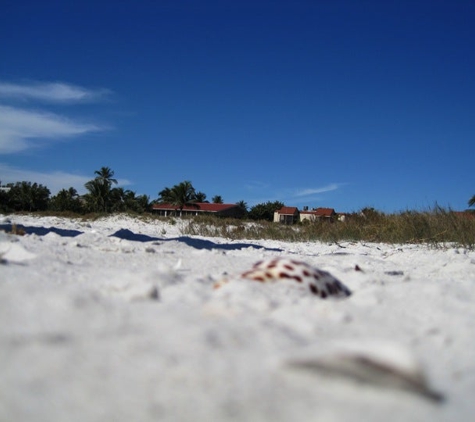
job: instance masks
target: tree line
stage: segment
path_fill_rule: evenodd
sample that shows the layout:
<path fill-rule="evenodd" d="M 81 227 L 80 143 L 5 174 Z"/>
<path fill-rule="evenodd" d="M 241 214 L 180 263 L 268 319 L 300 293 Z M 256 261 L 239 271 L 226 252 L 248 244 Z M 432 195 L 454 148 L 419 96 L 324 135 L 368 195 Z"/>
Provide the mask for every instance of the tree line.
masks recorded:
<path fill-rule="evenodd" d="M 130 212 L 139 213 L 151 212 L 152 205 L 156 203 L 167 203 L 171 204 L 181 211 L 185 206 L 197 203 L 209 202 L 205 193 L 196 190 L 190 181 L 184 181 L 171 187 L 166 187 L 158 193 L 158 198 L 152 201 L 145 195 L 138 195 L 133 191 L 114 186 L 118 184 L 114 176 L 114 171 L 107 167 L 103 167 L 94 172 L 95 177 L 84 185 L 87 191 L 85 195 L 79 195 L 76 189 L 72 187 L 60 190 L 56 195 L 52 196 L 50 190 L 44 185 L 27 181 L 23 181 L 0 186 L 0 212 L 36 212 L 40 211 L 69 212 L 77 214 Z M 285 205 L 279 201 L 270 201 L 249 207 L 244 200 L 235 203 L 243 209 L 245 217 L 254 220 L 265 220 L 272 221 L 274 212 Z M 210 200 L 214 203 L 223 203 L 222 195 L 216 195 Z"/>
<path fill-rule="evenodd" d="M 79 195 L 76 189 L 72 187 L 60 190 L 56 195 L 52 196 L 50 191 L 45 185 L 24 181 L 7 184 L 0 189 L 0 212 L 18 212 L 22 211 L 31 212 L 40 211 L 71 212 L 81 214 L 96 212 L 106 213 L 131 211 L 140 213 L 149 210 L 149 198 L 145 195 L 138 195 L 134 192 L 120 187 L 112 187 L 118 182 L 114 177 L 114 172 L 108 167 L 103 167 L 94 173 L 96 177 L 84 184 L 87 191 L 86 195 Z"/>

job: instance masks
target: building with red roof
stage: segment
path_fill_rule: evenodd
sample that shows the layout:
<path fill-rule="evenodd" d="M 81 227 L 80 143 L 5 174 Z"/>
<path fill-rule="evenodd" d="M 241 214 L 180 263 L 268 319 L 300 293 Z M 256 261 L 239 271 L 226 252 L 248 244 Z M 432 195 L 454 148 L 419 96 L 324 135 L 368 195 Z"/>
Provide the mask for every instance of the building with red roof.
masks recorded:
<path fill-rule="evenodd" d="M 297 207 L 289 207 L 285 206 L 278 210 L 274 212 L 274 222 L 279 222 L 285 224 L 292 224 L 297 222 L 310 221 L 321 221 L 325 220 L 329 221 L 333 221 L 333 218 L 337 216 L 336 211 L 332 208 L 317 208 L 312 210 L 304 209 L 303 211 L 299 211 Z"/>
<path fill-rule="evenodd" d="M 274 222 L 278 222 L 284 224 L 294 224 L 294 223 L 299 221 L 299 211 L 297 207 L 287 207 L 285 206 L 280 209 L 274 212 Z"/>
<path fill-rule="evenodd" d="M 152 204 L 152 213 L 164 216 L 191 216 L 210 214 L 225 217 L 232 217 L 239 218 L 243 216 L 245 212 L 239 205 L 233 204 L 202 203 L 198 203 L 187 204 L 181 209 L 177 206 L 166 203 Z"/>
<path fill-rule="evenodd" d="M 331 219 L 336 216 L 336 211 L 332 208 L 316 208 L 316 209 L 308 211 L 301 211 L 300 214 L 300 221 L 312 221 L 326 219 Z"/>

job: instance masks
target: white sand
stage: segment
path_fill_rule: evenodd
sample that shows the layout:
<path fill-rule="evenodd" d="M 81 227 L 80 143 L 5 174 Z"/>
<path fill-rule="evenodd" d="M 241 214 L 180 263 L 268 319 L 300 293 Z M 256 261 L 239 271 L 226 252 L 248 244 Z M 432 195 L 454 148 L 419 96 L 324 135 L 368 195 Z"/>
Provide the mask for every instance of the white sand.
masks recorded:
<path fill-rule="evenodd" d="M 146 223 L 119 215 L 95 222 L 25 216 L 5 216 L 0 225 L 18 222 L 34 233 L 20 236 L 0 234 L 0 421 L 70 422 L 191 421 L 469 421 L 475 412 L 475 252 L 448 247 L 435 250 L 424 246 L 350 243 L 335 244 L 264 241 L 232 241 L 222 238 L 181 237 L 178 226 L 161 221 Z M 262 257 L 290 256 L 330 272 L 354 292 L 345 300 L 322 300 L 290 281 L 272 284 L 236 280 L 215 291 L 212 287 L 225 273 L 241 273 Z M 400 378 L 425 375 L 428 389 L 443 394 L 446 400 L 438 402 L 411 390 Z M 365 365 L 374 358 L 388 371 Z"/>

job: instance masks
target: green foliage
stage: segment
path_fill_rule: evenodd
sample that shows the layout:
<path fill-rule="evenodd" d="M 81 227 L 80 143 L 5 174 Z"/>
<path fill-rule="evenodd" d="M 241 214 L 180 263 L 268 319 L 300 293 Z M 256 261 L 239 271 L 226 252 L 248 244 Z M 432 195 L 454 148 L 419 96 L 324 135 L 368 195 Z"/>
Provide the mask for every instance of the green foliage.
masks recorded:
<path fill-rule="evenodd" d="M 113 178 L 115 172 L 108 167 L 103 167 L 99 170 L 97 170 L 93 173 L 96 174 L 96 180 L 100 181 L 102 184 L 111 186 L 113 184 L 117 184 L 118 182 L 117 180 Z"/>
<path fill-rule="evenodd" d="M 243 200 L 241 200 L 236 203 L 236 205 L 237 205 L 245 211 L 247 212 L 248 208 L 248 204 Z"/>
<path fill-rule="evenodd" d="M 0 190 L 0 212 L 8 212 L 12 211 L 9 207 L 9 194 L 7 190 Z"/>
<path fill-rule="evenodd" d="M 248 214 L 248 217 L 253 220 L 260 220 L 273 221 L 275 211 L 283 207 L 285 205 L 279 201 L 273 201 L 275 202 L 267 201 L 269 202 L 257 204 L 251 208 Z"/>
<path fill-rule="evenodd" d="M 99 179 L 96 179 L 89 181 L 85 184 L 85 188 L 88 190 L 88 194 L 85 195 L 86 208 L 88 212 L 107 212 L 109 203 L 110 187 L 109 185 L 105 184 Z"/>
<path fill-rule="evenodd" d="M 68 190 L 64 189 L 60 191 L 54 196 L 50 199 L 49 209 L 53 211 L 63 212 L 68 211 L 75 213 L 83 213 L 83 208 L 81 200 L 76 190 L 72 186 Z"/>
<path fill-rule="evenodd" d="M 148 209 L 149 205 L 149 200 L 146 195 L 136 196 L 136 193 L 130 190 L 126 190 L 120 187 L 118 188 L 113 188 L 110 193 L 111 207 L 111 212 L 128 212 L 130 211 L 139 213 L 143 213 Z"/>
<path fill-rule="evenodd" d="M 166 187 L 161 191 L 159 193 L 159 198 L 160 202 L 170 204 L 176 207 L 177 210 L 180 210 L 180 215 L 183 208 L 187 205 L 192 205 L 197 202 L 196 194 L 195 190 L 190 181 L 184 181 L 176 185 L 171 188 Z"/>
<path fill-rule="evenodd" d="M 40 184 L 23 181 L 8 185 L 9 189 L 8 192 L 2 192 L 1 210 L 6 212 L 17 211 L 26 211 L 30 212 L 37 211 L 43 211 L 48 208 L 50 192 L 48 188 Z"/>
<path fill-rule="evenodd" d="M 54 196 L 50 198 L 50 191 L 44 186 L 36 183 L 22 182 L 12 183 L 2 187 L 0 191 L 0 211 L 5 212 L 25 211 L 34 212 L 50 210 L 55 213 L 66 213 L 79 214 L 92 213 L 127 212 L 142 213 L 149 210 L 149 198 L 145 195 L 136 196 L 135 192 L 121 188 L 112 188 L 112 184 L 117 184 L 117 180 L 113 178 L 114 173 L 109 167 L 104 167 L 93 173 L 97 176 L 85 184 L 88 193 L 81 197 L 73 187 L 61 190 Z"/>
<path fill-rule="evenodd" d="M 108 167 L 102 167 L 101 169 L 95 172 L 96 178 L 87 182 L 84 187 L 90 192 L 85 196 L 86 204 L 86 209 L 90 212 L 110 212 L 113 204 L 113 199 L 111 196 L 112 184 L 118 184 L 117 180 L 113 178 L 114 172 Z"/>
<path fill-rule="evenodd" d="M 218 195 L 215 195 L 212 199 L 212 203 L 217 204 L 223 204 L 223 201 L 222 196 Z"/>
<path fill-rule="evenodd" d="M 206 200 L 207 196 L 206 194 L 200 191 L 198 192 L 197 192 L 195 196 L 196 198 L 196 202 L 202 203 L 209 202 Z"/>
<path fill-rule="evenodd" d="M 115 172 L 107 167 L 102 167 L 100 171 L 95 171 L 96 178 L 87 182 L 85 186 L 88 191 L 84 198 L 86 203 L 86 210 L 93 213 L 102 212 L 106 213 L 113 212 L 131 212 L 142 213 L 148 210 L 149 204 L 149 199 L 146 195 L 136 196 L 136 192 L 119 187 L 112 188 L 112 184 L 117 184 L 117 180 L 113 178 Z"/>
<path fill-rule="evenodd" d="M 150 198 L 146 195 L 137 195 L 139 196 L 135 196 L 134 205 L 132 208 L 135 212 L 139 213 L 143 213 L 149 211 L 150 205 Z"/>
<path fill-rule="evenodd" d="M 243 218 L 248 218 L 248 204 L 243 200 L 239 201 L 235 204 L 238 205 L 243 211 Z"/>

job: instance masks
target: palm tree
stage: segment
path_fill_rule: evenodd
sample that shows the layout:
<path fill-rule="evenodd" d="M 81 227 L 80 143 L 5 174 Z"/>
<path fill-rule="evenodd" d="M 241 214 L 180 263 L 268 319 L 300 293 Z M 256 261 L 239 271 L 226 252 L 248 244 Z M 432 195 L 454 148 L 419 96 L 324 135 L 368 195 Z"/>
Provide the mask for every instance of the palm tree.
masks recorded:
<path fill-rule="evenodd" d="M 145 195 L 137 196 L 135 192 L 131 190 L 125 189 L 121 187 L 117 187 L 110 190 L 110 204 L 112 212 L 134 212 L 141 213 L 147 210 L 149 205 L 149 198 Z"/>
<path fill-rule="evenodd" d="M 174 206 L 180 210 L 180 216 L 182 215 L 182 211 L 185 205 L 193 205 L 196 201 L 196 194 L 195 190 L 190 181 L 184 181 L 176 185 L 171 188 L 166 188 L 159 192 L 160 201 L 164 203 L 168 203 Z"/>
<path fill-rule="evenodd" d="M 236 205 L 237 205 L 245 211 L 247 211 L 248 207 L 248 204 L 243 200 L 241 200 L 236 203 Z"/>
<path fill-rule="evenodd" d="M 223 202 L 223 200 L 221 196 L 219 195 L 215 195 L 212 199 L 212 203 L 217 204 L 222 204 Z"/>
<path fill-rule="evenodd" d="M 50 192 L 48 188 L 40 184 L 23 181 L 22 182 L 18 182 L 13 185 L 8 192 L 8 201 L 11 208 L 16 211 L 33 211 L 46 210 L 50 200 Z"/>
<path fill-rule="evenodd" d="M 158 202 L 165 203 L 166 203 L 170 200 L 171 200 L 172 193 L 172 189 L 167 187 L 158 193 L 159 197 Z"/>
<path fill-rule="evenodd" d="M 473 196 L 472 196 L 468 202 L 469 207 L 471 207 L 475 205 L 475 195 Z"/>
<path fill-rule="evenodd" d="M 51 198 L 50 205 L 51 208 L 56 211 L 64 211 L 81 212 L 81 201 L 77 191 L 73 186 L 68 189 L 63 189 L 58 192 L 55 196 Z"/>
<path fill-rule="evenodd" d="M 150 201 L 148 196 L 146 195 L 138 195 L 140 196 L 135 196 L 134 201 L 134 209 L 135 211 L 140 213 L 144 212 L 149 209 Z"/>
<path fill-rule="evenodd" d="M 107 212 L 107 206 L 109 201 L 109 197 L 110 189 L 108 185 L 103 183 L 97 178 L 86 182 L 85 187 L 89 192 L 86 196 L 86 200 L 91 211 L 97 212 L 102 211 Z"/>
<path fill-rule="evenodd" d="M 118 184 L 117 180 L 113 178 L 115 172 L 108 167 L 103 167 L 99 170 L 97 170 L 93 173 L 97 175 L 96 180 L 100 180 L 103 184 L 107 184 L 110 186 L 113 184 Z"/>
<path fill-rule="evenodd" d="M 204 193 L 200 191 L 196 193 L 196 202 L 202 203 L 207 202 L 206 199 L 207 195 Z"/>
<path fill-rule="evenodd" d="M 126 207 L 126 202 L 127 192 L 124 188 L 120 187 L 115 188 L 111 189 L 110 193 L 111 207 L 112 211 L 116 211 L 121 212 L 126 211 L 127 205 Z"/>
<path fill-rule="evenodd" d="M 89 204 L 94 211 L 102 211 L 107 212 L 111 194 L 111 188 L 112 184 L 118 184 L 117 180 L 113 178 L 115 172 L 108 167 L 103 167 L 99 170 L 97 170 L 93 173 L 97 176 L 95 178 L 84 185 L 89 192 Z"/>

